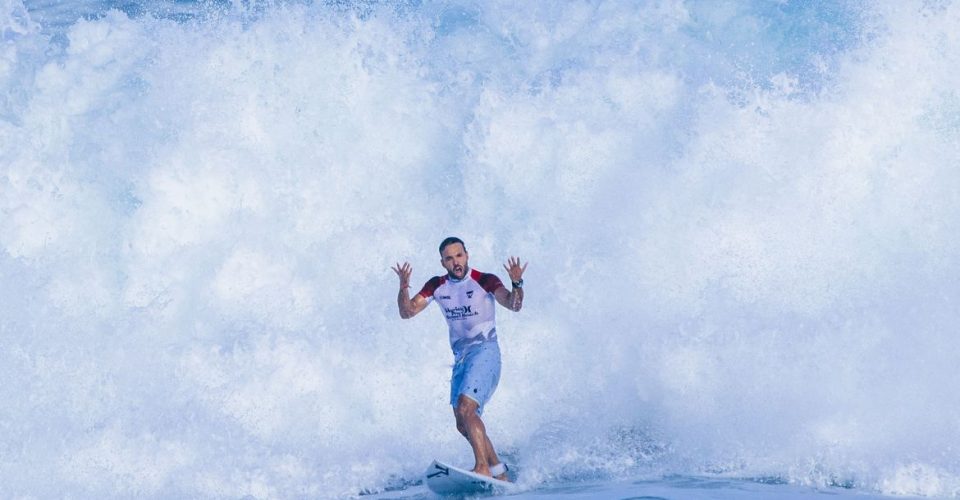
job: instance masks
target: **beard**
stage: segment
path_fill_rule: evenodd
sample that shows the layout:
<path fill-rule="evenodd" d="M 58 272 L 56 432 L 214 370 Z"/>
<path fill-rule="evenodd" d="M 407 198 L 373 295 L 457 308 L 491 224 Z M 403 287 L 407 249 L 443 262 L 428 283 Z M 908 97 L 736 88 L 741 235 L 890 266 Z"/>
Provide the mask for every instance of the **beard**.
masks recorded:
<path fill-rule="evenodd" d="M 465 265 L 463 266 L 455 266 L 447 273 L 452 277 L 459 279 L 465 277 L 467 266 Z"/>

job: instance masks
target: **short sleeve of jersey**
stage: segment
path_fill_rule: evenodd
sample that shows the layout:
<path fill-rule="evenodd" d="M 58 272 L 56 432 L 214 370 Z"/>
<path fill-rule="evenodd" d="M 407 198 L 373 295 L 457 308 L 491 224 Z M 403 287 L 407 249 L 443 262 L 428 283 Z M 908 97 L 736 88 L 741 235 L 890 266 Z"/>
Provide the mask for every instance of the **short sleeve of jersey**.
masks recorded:
<path fill-rule="evenodd" d="M 496 275 L 484 273 L 479 277 L 478 282 L 485 291 L 489 293 L 493 293 L 499 288 L 503 288 L 504 286 L 501 281 Z"/>
<path fill-rule="evenodd" d="M 417 294 L 421 296 L 429 301 L 433 299 L 433 295 L 436 290 L 442 283 L 441 277 L 433 277 L 425 283 L 421 290 Z"/>

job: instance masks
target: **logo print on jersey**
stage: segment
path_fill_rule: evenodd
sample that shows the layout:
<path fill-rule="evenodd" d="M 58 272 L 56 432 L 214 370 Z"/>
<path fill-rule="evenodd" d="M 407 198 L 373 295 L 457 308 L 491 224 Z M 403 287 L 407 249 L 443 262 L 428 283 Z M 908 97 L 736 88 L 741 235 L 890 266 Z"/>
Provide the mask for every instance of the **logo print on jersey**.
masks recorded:
<path fill-rule="evenodd" d="M 466 293 L 468 300 L 470 297 L 471 299 L 474 292 L 473 290 L 468 290 Z"/>
<path fill-rule="evenodd" d="M 444 308 L 445 313 L 448 319 L 453 320 L 460 320 L 480 314 L 476 311 L 472 311 L 472 306 L 468 305 L 465 306 L 460 306 L 452 308 Z"/>

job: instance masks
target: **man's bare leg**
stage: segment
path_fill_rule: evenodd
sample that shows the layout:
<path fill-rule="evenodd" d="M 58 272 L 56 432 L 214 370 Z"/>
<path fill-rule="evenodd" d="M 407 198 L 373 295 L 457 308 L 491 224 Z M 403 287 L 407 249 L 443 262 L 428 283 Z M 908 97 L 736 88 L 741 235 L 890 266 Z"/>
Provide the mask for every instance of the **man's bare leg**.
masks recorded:
<path fill-rule="evenodd" d="M 494 450 L 493 446 L 488 437 L 485 439 L 488 451 L 487 459 L 488 457 L 488 465 L 492 467 L 497 464 L 502 463 Z M 494 477 L 497 479 L 504 481 L 509 481 L 508 477 L 506 472 L 503 473 Z"/>
<path fill-rule="evenodd" d="M 473 472 L 491 477 L 490 466 L 500 463 L 493 446 L 486 433 L 484 424 L 477 413 L 478 404 L 464 395 L 460 395 L 454 412 L 456 418 L 458 431 L 467 439 L 474 451 L 476 464 Z M 506 480 L 506 473 L 497 476 L 497 479 Z"/>

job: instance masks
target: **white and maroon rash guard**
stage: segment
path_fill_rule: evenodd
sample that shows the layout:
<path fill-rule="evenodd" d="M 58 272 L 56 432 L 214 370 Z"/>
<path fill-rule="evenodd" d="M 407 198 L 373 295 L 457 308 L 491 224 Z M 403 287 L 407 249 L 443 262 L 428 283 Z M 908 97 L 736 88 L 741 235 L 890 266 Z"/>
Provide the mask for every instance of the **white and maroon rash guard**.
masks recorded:
<path fill-rule="evenodd" d="M 473 344 L 496 340 L 495 315 L 495 299 L 493 293 L 504 286 L 498 276 L 471 269 L 462 280 L 456 280 L 448 276 L 436 276 L 427 281 L 418 294 L 429 301 L 436 300 L 448 322 L 450 344 L 455 356 L 459 357 L 464 348 Z"/>

